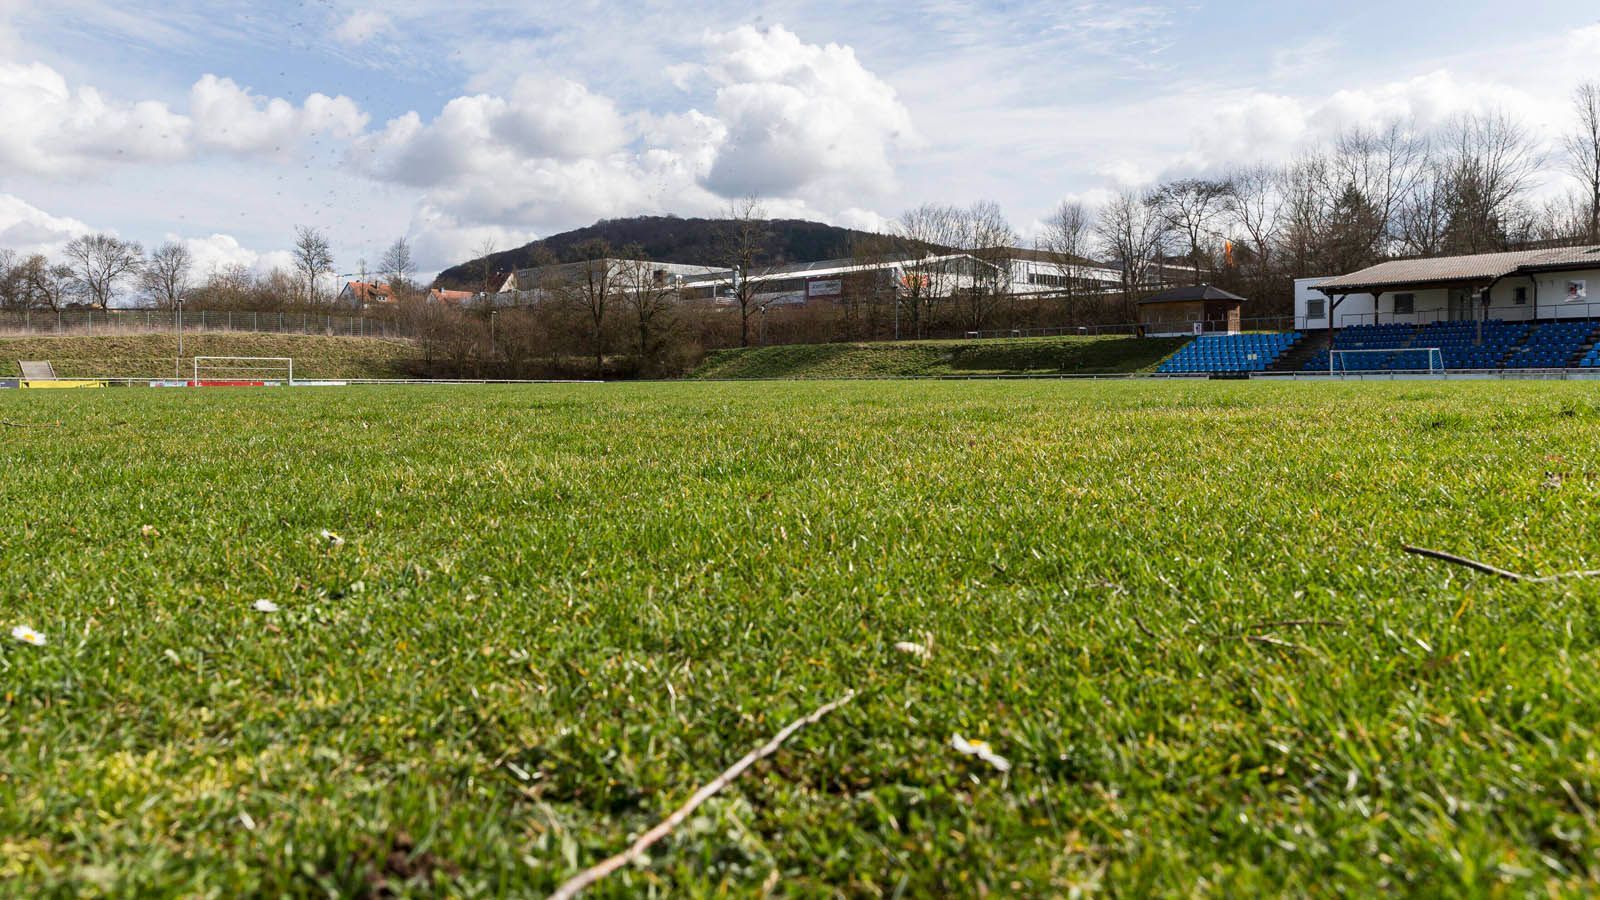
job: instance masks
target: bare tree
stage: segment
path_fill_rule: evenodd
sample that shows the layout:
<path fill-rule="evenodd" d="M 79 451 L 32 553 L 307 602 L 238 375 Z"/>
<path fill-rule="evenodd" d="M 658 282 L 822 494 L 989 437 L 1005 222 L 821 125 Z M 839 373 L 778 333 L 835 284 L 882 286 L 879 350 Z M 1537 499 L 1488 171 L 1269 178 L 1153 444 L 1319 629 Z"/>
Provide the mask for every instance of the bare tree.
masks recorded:
<path fill-rule="evenodd" d="M 321 277 L 334 272 L 334 259 L 329 240 L 321 231 L 313 227 L 297 226 L 293 253 L 295 270 L 299 275 L 303 288 L 302 298 L 308 303 L 314 305 L 319 304 L 321 294 L 317 283 Z"/>
<path fill-rule="evenodd" d="M 603 377 L 608 319 L 625 280 L 621 261 L 614 258 L 611 247 L 603 240 L 592 240 L 577 249 L 584 259 L 580 262 L 545 271 L 546 284 L 540 286 L 547 295 L 556 299 L 560 305 L 577 313 L 587 331 L 594 362 L 594 376 Z"/>
<path fill-rule="evenodd" d="M 1089 256 L 1094 224 L 1093 213 L 1080 201 L 1063 201 L 1047 218 L 1037 242 L 1039 249 L 1049 255 L 1055 268 L 1065 312 L 1070 316 L 1077 297 L 1079 286 L 1084 282 L 1083 269 Z"/>
<path fill-rule="evenodd" d="M 398 299 L 402 294 L 408 294 L 415 289 L 414 281 L 416 270 L 410 245 L 406 238 L 402 236 L 394 241 L 385 251 L 380 260 L 379 267 L 385 279 Z"/>
<path fill-rule="evenodd" d="M 480 284 L 479 289 L 486 301 L 499 287 L 493 283 L 495 274 L 493 257 L 498 251 L 497 242 L 491 237 L 486 237 L 477 247 L 474 252 L 479 263 L 480 277 Z"/>
<path fill-rule="evenodd" d="M 141 285 L 159 309 L 173 309 L 183 300 L 190 286 L 192 258 L 186 246 L 177 242 L 168 242 L 153 250 L 141 274 Z"/>
<path fill-rule="evenodd" d="M 23 308 L 27 305 L 22 280 L 22 267 L 18 260 L 18 255 L 10 249 L 0 248 L 0 308 L 13 309 Z"/>
<path fill-rule="evenodd" d="M 1450 172 L 1444 162 L 1435 159 L 1430 161 L 1421 180 L 1397 212 L 1393 230 L 1400 251 L 1408 255 L 1423 256 L 1437 255 L 1443 252 L 1450 223 L 1452 203 Z"/>
<path fill-rule="evenodd" d="M 641 368 L 648 370 L 660 353 L 673 311 L 676 286 L 661 267 L 643 258 L 645 254 L 641 247 L 634 246 L 623 249 L 622 255 L 627 258 L 618 265 L 616 295 L 628 315 L 637 340 L 636 349 Z"/>
<path fill-rule="evenodd" d="M 1370 214 L 1357 217 L 1369 233 L 1348 232 L 1355 226 L 1354 220 L 1346 219 L 1343 238 L 1348 245 L 1369 246 L 1374 257 L 1389 253 L 1393 240 L 1392 228 L 1398 213 L 1426 174 L 1431 144 L 1408 122 L 1396 121 L 1377 129 L 1353 128 L 1336 137 L 1329 163 L 1329 197 L 1334 198 L 1334 208 L 1358 205 Z"/>
<path fill-rule="evenodd" d="M 1580 183 L 1587 216 L 1587 232 L 1584 240 L 1593 243 L 1600 243 L 1600 82 L 1590 81 L 1579 86 L 1574 98 L 1578 121 L 1575 130 L 1566 137 L 1564 144 L 1567 156 L 1567 168 Z"/>
<path fill-rule="evenodd" d="M 1575 245 L 1594 242 L 1590 235 L 1591 219 L 1589 198 L 1585 192 L 1571 191 L 1562 195 L 1550 198 L 1541 205 L 1534 217 L 1534 226 L 1529 236 L 1533 240 L 1555 244 Z"/>
<path fill-rule="evenodd" d="M 91 304 L 105 310 L 115 300 L 118 287 L 123 281 L 139 273 L 143 265 L 143 250 L 138 243 L 125 241 L 104 233 L 77 237 L 69 242 L 64 249 L 79 288 Z"/>
<path fill-rule="evenodd" d="M 1245 272 L 1253 295 L 1268 289 L 1276 261 L 1275 256 L 1282 234 L 1287 203 L 1282 191 L 1284 180 L 1281 168 L 1262 163 L 1233 170 L 1225 180 L 1229 188 L 1224 201 L 1224 217 L 1234 235 L 1245 245 L 1246 253 L 1235 253 L 1235 260 Z"/>
<path fill-rule="evenodd" d="M 900 216 L 895 229 L 904 261 L 898 301 L 910 316 L 910 331 L 917 338 L 922 338 L 938 303 L 952 294 L 955 272 L 953 264 L 936 258 L 948 254 L 960 241 L 958 222 L 960 212 L 949 206 L 929 203 L 907 211 Z"/>
<path fill-rule="evenodd" d="M 762 311 L 758 304 L 756 294 L 763 271 L 759 266 L 765 254 L 767 231 L 766 210 L 756 198 L 748 197 L 733 204 L 727 212 L 728 225 L 722 234 L 720 253 L 722 265 L 732 271 L 733 293 L 740 314 L 740 347 L 749 347 L 751 320 L 756 313 Z"/>
<path fill-rule="evenodd" d="M 1224 210 L 1230 187 L 1225 182 L 1205 179 L 1183 179 L 1162 185 L 1147 200 L 1170 231 L 1181 236 L 1185 241 L 1188 258 L 1194 270 L 1194 284 L 1199 285 L 1202 281 L 1206 242 L 1213 234 L 1213 224 Z"/>
<path fill-rule="evenodd" d="M 1444 138 L 1447 149 L 1446 168 L 1450 194 L 1450 221 L 1446 231 L 1446 250 L 1458 253 L 1474 253 L 1506 248 L 1511 242 L 1509 224 L 1522 213 L 1521 207 L 1541 164 L 1540 154 L 1524 128 L 1503 112 L 1483 115 L 1467 114 L 1456 120 L 1447 130 Z"/>
<path fill-rule="evenodd" d="M 20 292 L 25 306 L 53 310 L 62 310 L 69 304 L 73 291 L 79 286 L 76 274 L 71 267 L 64 264 L 53 264 L 43 254 L 34 254 L 16 267 Z"/>
<path fill-rule="evenodd" d="M 1137 295 L 1151 283 L 1153 270 L 1163 253 L 1168 234 L 1166 220 L 1156 213 L 1150 197 L 1131 190 L 1123 190 L 1102 209 L 1095 230 L 1104 252 L 1121 266 L 1120 281 L 1124 302 L 1124 312 L 1130 322 L 1135 318 L 1134 302 Z"/>
<path fill-rule="evenodd" d="M 959 292 L 965 325 L 970 330 L 981 330 L 1010 294 L 1013 286 L 1012 260 L 1016 234 L 996 202 L 980 201 L 957 213 L 956 220 L 957 248 L 967 253 L 972 259 L 971 283 Z"/>

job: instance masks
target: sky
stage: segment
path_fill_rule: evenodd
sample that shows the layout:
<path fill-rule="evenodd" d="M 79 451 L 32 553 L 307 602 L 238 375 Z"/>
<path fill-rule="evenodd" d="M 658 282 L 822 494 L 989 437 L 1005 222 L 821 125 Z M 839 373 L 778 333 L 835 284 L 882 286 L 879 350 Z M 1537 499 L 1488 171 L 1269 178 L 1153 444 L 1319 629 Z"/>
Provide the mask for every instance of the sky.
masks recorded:
<path fill-rule="evenodd" d="M 502 249 L 602 219 L 647 214 L 715 216 L 743 197 L 758 197 L 769 213 L 877 229 L 920 203 L 996 200 L 1025 237 L 1063 200 L 1094 201 L 1165 178 L 1216 173 L 1234 165 L 1285 160 L 1345 128 L 1407 118 L 1426 128 L 1466 112 L 1507 111 L 1553 151 L 1571 119 L 1571 92 L 1581 80 L 1600 78 L 1600 10 L 1591 2 L 1231 2 L 1133 3 L 916 0 L 894 3 L 780 0 L 563 0 L 313 0 L 309 2 L 0 0 L 0 249 L 53 253 L 76 234 L 103 230 L 146 244 L 185 241 L 202 272 L 225 265 L 286 266 L 295 225 L 319 226 L 331 237 L 341 275 L 376 265 L 386 245 L 406 236 L 424 275 L 468 258 L 488 240 Z M 1554 163 L 1540 190 L 1562 189 Z"/>

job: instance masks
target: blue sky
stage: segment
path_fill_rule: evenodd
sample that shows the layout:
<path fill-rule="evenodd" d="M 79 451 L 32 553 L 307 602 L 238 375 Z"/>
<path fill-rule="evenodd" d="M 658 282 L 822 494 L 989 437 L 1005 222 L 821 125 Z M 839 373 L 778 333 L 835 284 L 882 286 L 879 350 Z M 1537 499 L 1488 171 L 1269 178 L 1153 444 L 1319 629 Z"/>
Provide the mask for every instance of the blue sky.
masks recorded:
<path fill-rule="evenodd" d="M 1570 91 L 1580 79 L 1600 76 L 1600 12 L 1590 3 L 1270 3 L 1050 3 L 938 0 L 891 4 L 653 0 L 634 4 L 500 0 L 113 3 L 103 0 L 0 0 L 0 246 L 47 251 L 84 229 L 106 229 L 148 243 L 188 240 L 204 266 L 240 262 L 263 268 L 280 262 L 296 223 L 327 228 L 345 272 L 406 234 L 428 270 L 454 263 L 488 238 L 505 247 L 604 217 L 645 213 L 714 214 L 744 193 L 762 196 L 770 212 L 872 227 L 923 201 L 997 200 L 1024 234 L 1064 198 L 1095 199 L 1163 177 L 1287 157 L 1346 127 L 1402 117 L 1433 125 L 1467 110 L 1505 109 L 1552 145 L 1564 127 Z"/>

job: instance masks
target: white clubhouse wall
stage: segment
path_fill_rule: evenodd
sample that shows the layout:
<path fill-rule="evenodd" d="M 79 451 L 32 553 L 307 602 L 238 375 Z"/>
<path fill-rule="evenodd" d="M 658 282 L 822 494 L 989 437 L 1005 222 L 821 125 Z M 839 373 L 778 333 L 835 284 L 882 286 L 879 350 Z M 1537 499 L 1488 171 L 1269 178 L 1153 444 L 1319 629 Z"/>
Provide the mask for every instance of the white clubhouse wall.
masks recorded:
<path fill-rule="evenodd" d="M 1511 321 L 1539 319 L 1600 318 L 1600 268 L 1506 278 L 1493 286 L 1487 318 Z M 1377 321 L 1422 324 L 1464 317 L 1451 315 L 1448 289 L 1422 289 L 1413 291 L 1385 292 L 1376 297 Z M 1297 330 L 1324 329 L 1329 326 L 1325 310 L 1333 305 L 1330 298 L 1324 305 L 1324 315 L 1315 318 L 1309 314 L 1309 307 L 1325 296 L 1314 288 L 1328 278 L 1298 278 L 1295 283 L 1295 326 Z M 1334 312 L 1334 328 L 1373 323 L 1375 299 L 1371 294 L 1353 294 L 1346 297 Z M 1415 296 L 1411 314 L 1395 314 L 1394 293 L 1410 293 Z M 1586 288 L 1588 297 L 1568 301 L 1569 282 L 1582 282 Z M 1526 289 L 1525 303 L 1515 302 L 1518 287 Z M 1474 318 L 1480 311 L 1476 308 L 1467 318 Z"/>

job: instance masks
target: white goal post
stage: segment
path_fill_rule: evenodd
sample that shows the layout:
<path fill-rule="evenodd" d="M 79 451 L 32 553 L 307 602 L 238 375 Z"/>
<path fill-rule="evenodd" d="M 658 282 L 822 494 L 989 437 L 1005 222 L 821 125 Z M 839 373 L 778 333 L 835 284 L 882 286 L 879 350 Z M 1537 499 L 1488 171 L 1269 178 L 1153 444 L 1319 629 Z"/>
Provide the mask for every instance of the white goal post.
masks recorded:
<path fill-rule="evenodd" d="M 1402 348 L 1333 350 L 1330 355 L 1329 374 L 1377 372 L 1424 372 L 1435 375 L 1444 373 L 1445 369 L 1441 347 L 1406 347 Z M 1397 357 L 1408 364 L 1381 368 L 1384 358 Z M 1371 360 L 1366 364 L 1361 363 L 1362 359 Z"/>
<path fill-rule="evenodd" d="M 294 384 L 294 363 L 292 358 L 282 357 L 238 357 L 198 356 L 193 358 L 193 385 L 198 386 L 209 384 Z"/>

